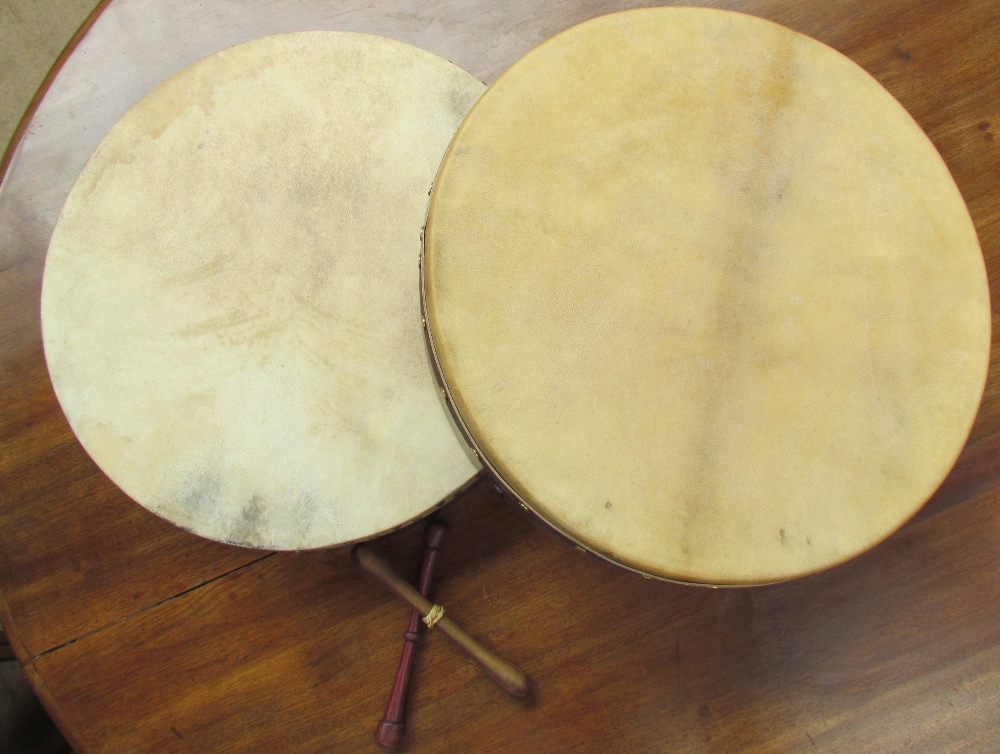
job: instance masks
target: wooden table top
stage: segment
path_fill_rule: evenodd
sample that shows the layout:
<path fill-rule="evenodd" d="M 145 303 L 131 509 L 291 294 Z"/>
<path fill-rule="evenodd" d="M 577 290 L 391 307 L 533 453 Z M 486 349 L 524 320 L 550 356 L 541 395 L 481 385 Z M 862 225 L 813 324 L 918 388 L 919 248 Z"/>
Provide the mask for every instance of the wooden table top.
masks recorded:
<path fill-rule="evenodd" d="M 384 3 L 223 0 L 111 0 L 102 4 L 48 89 L 11 155 L 0 194 L 0 612 L 26 672 L 77 751 L 372 751 L 409 611 L 353 567 L 347 549 L 273 554 L 215 544 L 174 527 L 129 500 L 94 465 L 72 435 L 52 392 L 40 344 L 39 293 L 45 250 L 60 207 L 84 161 L 117 118 L 155 83 L 191 62 L 246 39 L 297 29 L 343 29 L 390 36 L 442 55 L 489 84 L 519 56 L 554 33 L 590 17 L 642 3 L 455 0 L 388 0 Z M 1000 459 L 1000 396 L 991 372 L 982 407 L 959 464 L 915 520 L 880 546 L 843 566 L 789 584 L 719 591 L 650 581 L 578 551 L 482 481 L 442 514 L 453 529 L 438 571 L 435 596 L 468 631 L 526 670 L 536 687 L 528 703 L 509 699 L 439 634 L 427 634 L 418 651 L 407 719 L 407 751 L 829 751 L 995 751 L 1000 749 Z M 1000 50 L 1000 16 L 992 0 L 921 2 L 917 0 L 751 0 L 710 3 L 769 18 L 831 45 L 865 68 L 907 108 L 943 155 L 970 209 L 992 279 L 1000 272 Z M 416 574 L 422 527 L 416 525 L 385 538 L 377 546 L 403 574 Z"/>

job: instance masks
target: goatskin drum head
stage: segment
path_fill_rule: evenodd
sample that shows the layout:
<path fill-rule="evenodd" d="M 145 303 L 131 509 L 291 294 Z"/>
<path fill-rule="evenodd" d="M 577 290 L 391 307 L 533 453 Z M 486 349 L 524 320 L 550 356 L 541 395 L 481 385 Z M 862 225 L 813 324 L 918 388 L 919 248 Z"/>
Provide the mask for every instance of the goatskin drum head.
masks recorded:
<path fill-rule="evenodd" d="M 431 183 L 450 138 L 485 86 L 438 56 L 393 40 L 353 33 L 309 32 L 267 37 L 224 50 L 173 75 L 128 111 L 102 142 L 74 184 L 51 241 L 43 279 L 42 318 L 46 360 L 59 401 L 83 447 L 110 478 L 141 505 L 200 536 L 269 550 L 316 548 L 369 538 L 420 517 L 465 485 L 477 471 L 443 404 L 426 351 L 419 304 L 420 237 Z"/>
<path fill-rule="evenodd" d="M 659 8 L 624 12 L 590 20 L 543 43 L 509 68 L 474 106 L 450 145 L 433 190 L 425 237 L 424 306 L 435 358 L 456 416 L 486 465 L 530 508 L 583 547 L 648 575 L 702 584 L 751 584 L 789 579 L 840 563 L 882 541 L 918 510 L 947 475 L 966 441 L 982 395 L 989 357 L 991 320 L 984 261 L 968 211 L 940 155 L 905 109 L 856 63 L 813 39 L 752 16 L 700 8 Z"/>

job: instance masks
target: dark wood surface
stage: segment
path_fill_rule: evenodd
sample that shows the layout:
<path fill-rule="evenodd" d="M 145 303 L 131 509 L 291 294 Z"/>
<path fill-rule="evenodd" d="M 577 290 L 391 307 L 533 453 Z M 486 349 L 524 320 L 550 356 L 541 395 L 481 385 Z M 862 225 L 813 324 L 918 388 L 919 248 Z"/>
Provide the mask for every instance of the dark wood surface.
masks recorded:
<path fill-rule="evenodd" d="M 580 1 L 390 0 L 375 4 L 286 0 L 112 0 L 55 76 L 12 157 L 0 194 L 0 611 L 20 660 L 60 726 L 79 752 L 375 751 L 372 735 L 390 688 L 408 608 L 356 570 L 347 550 L 269 554 L 209 543 L 172 526 L 131 502 L 101 474 L 72 436 L 51 391 L 41 347 L 38 305 L 44 251 L 62 201 L 87 156 L 124 109 L 170 72 L 233 43 L 270 33 L 307 28 L 347 29 L 393 36 L 446 57 L 488 83 L 530 47 L 575 22 L 640 3 Z M 742 590 L 714 590 L 654 582 L 582 554 L 483 482 L 442 512 L 452 533 L 439 570 L 435 597 L 466 630 L 527 671 L 536 689 L 529 703 L 510 699 L 441 635 L 428 631 L 415 660 L 407 722 L 407 751 L 1000 752 L 1000 400 L 993 369 L 975 429 L 956 469 L 916 520 L 871 552 L 837 569 L 786 584 Z M 941 152 L 968 203 L 985 254 L 997 311 L 1000 232 L 1000 7 L 992 0 L 921 2 L 917 0 L 759 1 L 713 3 L 769 18 L 830 44 L 866 68 L 910 110 Z M 401 573 L 415 573 L 421 552 L 421 525 L 388 536 L 377 544 Z"/>

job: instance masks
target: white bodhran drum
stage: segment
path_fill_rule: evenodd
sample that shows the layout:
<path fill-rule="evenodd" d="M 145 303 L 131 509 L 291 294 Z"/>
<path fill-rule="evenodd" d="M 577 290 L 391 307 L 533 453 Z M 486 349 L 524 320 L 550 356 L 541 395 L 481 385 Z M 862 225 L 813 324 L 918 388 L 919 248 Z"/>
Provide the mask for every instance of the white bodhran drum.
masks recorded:
<path fill-rule="evenodd" d="M 423 339 L 419 301 L 420 234 L 431 184 L 448 142 L 485 85 L 436 55 L 396 41 L 354 33 L 311 32 L 267 37 L 224 50 L 175 74 L 128 111 L 97 148 L 69 195 L 51 241 L 43 279 L 42 315 L 45 355 L 58 399 L 82 445 L 106 474 L 140 505 L 199 535 L 240 545 L 271 549 L 302 549 L 341 544 L 375 536 L 424 515 L 464 486 L 478 470 L 443 405 Z"/>
<path fill-rule="evenodd" d="M 840 563 L 888 537 L 929 498 L 954 464 L 977 413 L 987 371 L 991 320 L 984 263 L 970 216 L 943 161 L 913 119 L 875 80 L 841 54 L 803 35 L 747 15 L 697 8 L 634 10 L 590 20 L 547 41 L 509 68 L 467 115 L 443 160 L 430 203 L 423 258 L 424 308 L 435 360 L 455 415 L 485 464 L 526 505 L 582 547 L 647 575 L 700 584 L 754 584 L 790 579 Z"/>

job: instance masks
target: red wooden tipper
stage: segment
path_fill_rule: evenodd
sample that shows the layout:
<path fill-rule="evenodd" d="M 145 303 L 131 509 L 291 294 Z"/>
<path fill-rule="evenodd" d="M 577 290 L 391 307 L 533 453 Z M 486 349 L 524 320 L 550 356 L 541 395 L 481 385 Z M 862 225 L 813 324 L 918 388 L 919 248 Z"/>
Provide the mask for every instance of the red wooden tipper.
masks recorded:
<path fill-rule="evenodd" d="M 376 743 L 386 748 L 396 748 L 401 742 L 405 728 L 404 715 L 408 686 L 416 645 L 423 625 L 421 613 L 414 608 L 411 613 L 408 627 L 404 634 L 404 642 L 398 667 L 382 721 L 378 725 L 374 738 Z M 428 597 L 442 547 L 449 533 L 446 525 L 439 521 L 431 521 L 425 526 L 423 556 L 419 579 L 419 591 L 423 596 Z"/>

